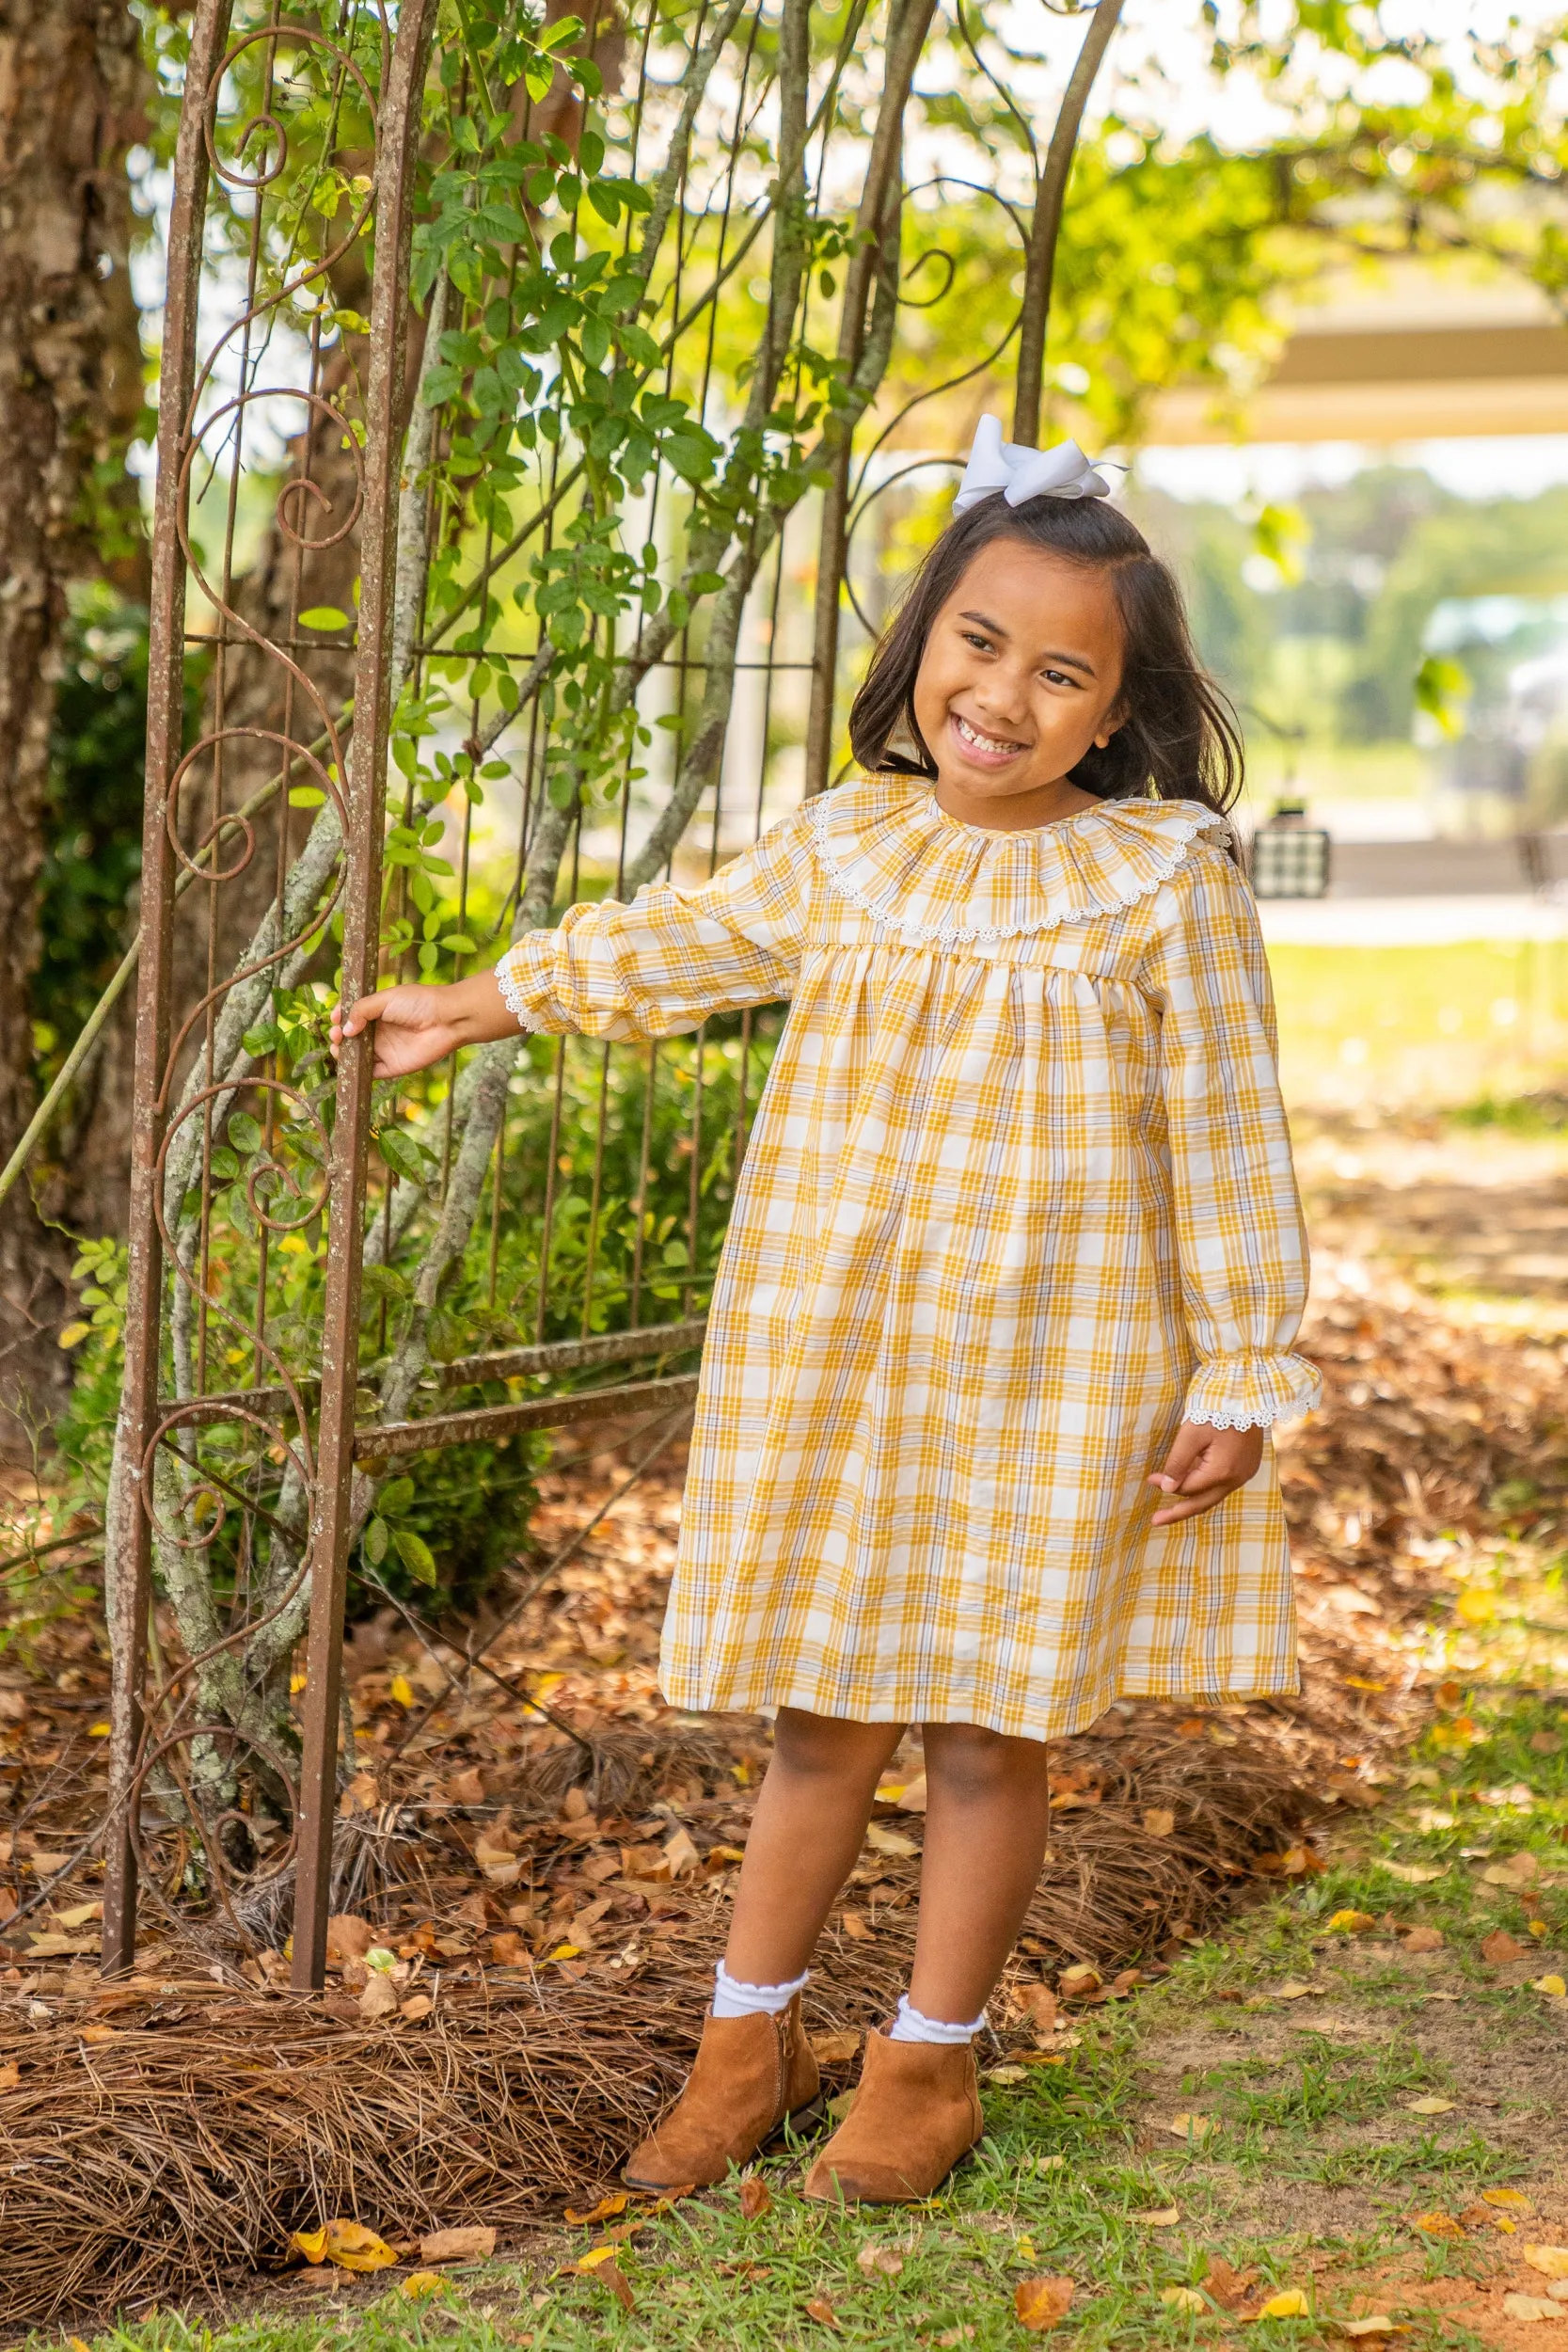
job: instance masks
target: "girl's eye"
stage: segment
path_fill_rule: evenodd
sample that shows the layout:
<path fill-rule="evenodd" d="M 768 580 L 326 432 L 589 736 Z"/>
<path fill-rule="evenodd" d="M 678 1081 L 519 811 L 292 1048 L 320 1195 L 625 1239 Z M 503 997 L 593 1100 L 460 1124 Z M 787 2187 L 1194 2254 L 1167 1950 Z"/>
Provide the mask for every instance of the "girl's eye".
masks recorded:
<path fill-rule="evenodd" d="M 960 632 L 965 642 L 979 649 L 989 651 L 992 649 L 990 640 L 985 636 L 976 632 L 967 630 Z"/>
<path fill-rule="evenodd" d="M 1041 673 L 1046 681 L 1053 685 L 1064 685 L 1074 686 L 1079 682 L 1069 675 L 1054 669 L 1049 669 Z"/>

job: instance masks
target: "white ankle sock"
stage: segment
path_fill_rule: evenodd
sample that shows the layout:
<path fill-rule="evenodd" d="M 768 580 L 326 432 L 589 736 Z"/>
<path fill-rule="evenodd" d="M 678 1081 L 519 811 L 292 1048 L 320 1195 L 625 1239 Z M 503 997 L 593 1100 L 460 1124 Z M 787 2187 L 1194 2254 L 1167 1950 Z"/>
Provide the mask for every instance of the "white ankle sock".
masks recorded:
<path fill-rule="evenodd" d="M 784 2010 L 793 1996 L 803 1989 L 809 1980 L 809 1970 L 794 1980 L 775 1985 L 759 1985 L 734 1979 L 721 1960 L 716 1965 L 716 1987 L 711 2012 L 717 2020 L 757 2014 L 777 2015 Z"/>
<path fill-rule="evenodd" d="M 987 2022 L 985 2012 L 969 2024 L 942 2022 L 927 2017 L 911 2004 L 907 1995 L 900 1995 L 895 2022 L 890 2031 L 889 2039 L 897 2042 L 955 2045 L 969 2042 Z"/>

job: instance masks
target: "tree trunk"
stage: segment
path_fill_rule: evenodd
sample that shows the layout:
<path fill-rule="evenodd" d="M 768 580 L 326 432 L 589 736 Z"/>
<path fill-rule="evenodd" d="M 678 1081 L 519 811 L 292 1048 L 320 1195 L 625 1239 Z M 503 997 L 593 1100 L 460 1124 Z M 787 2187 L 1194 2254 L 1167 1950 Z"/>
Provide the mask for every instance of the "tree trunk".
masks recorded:
<path fill-rule="evenodd" d="M 40 951 L 37 906 L 49 745 L 70 581 L 104 571 L 100 541 L 108 541 L 121 584 L 135 588 L 138 508 L 119 462 L 141 407 L 141 356 L 127 266 L 131 212 L 123 158 L 143 130 L 138 28 L 124 0 L 0 0 L 0 479 L 8 487 L 0 507 L 0 1158 L 8 1153 L 31 1112 L 33 1046 L 28 986 Z M 55 1340 L 65 1311 L 69 1244 L 41 1221 L 24 1186 L 0 1209 L 0 1450 L 22 1452 L 62 1398 L 70 1369 Z"/>

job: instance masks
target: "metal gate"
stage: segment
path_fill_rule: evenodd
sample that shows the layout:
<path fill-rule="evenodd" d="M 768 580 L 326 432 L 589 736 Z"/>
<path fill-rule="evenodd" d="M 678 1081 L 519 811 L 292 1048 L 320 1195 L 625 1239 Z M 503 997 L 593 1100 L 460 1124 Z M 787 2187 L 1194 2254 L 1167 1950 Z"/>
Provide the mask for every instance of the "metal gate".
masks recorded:
<path fill-rule="evenodd" d="M 892 457 L 869 421 L 901 308 L 965 295 L 952 258 L 909 250 L 901 126 L 934 0 L 848 0 L 825 44 L 804 0 L 591 5 L 585 25 L 485 0 L 436 39 L 437 0 L 341 0 L 330 10 L 202 0 L 192 22 L 172 196 L 161 389 L 125 1375 L 107 1546 L 115 1661 L 104 1970 L 133 1964 L 138 1881 L 294 1883 L 293 1981 L 321 1983 L 339 1769 L 345 1579 L 389 1475 L 405 1455 L 601 1414 L 651 1416 L 655 1439 L 689 1408 L 715 1254 L 773 1031 L 763 1014 L 651 1049 L 519 1038 L 403 1092 L 372 1086 L 366 1042 L 327 1059 L 323 1025 L 340 952 L 345 991 L 479 968 L 572 895 L 704 873 L 834 771 L 841 596 L 862 517 L 928 458 Z M 596 351 L 611 402 L 627 373 L 654 449 L 636 491 L 641 557 L 586 501 L 597 430 L 578 397 Z M 742 268 L 761 331 L 756 357 L 730 370 L 729 443 L 709 434 Z M 172 1663 L 148 1657 L 154 1568 L 207 1634 Z M 582 201 L 609 135 L 625 167 L 587 245 L 609 258 L 579 297 Z M 607 271 L 623 297 L 550 360 L 549 288 L 588 318 Z M 855 186 L 836 215 L 823 193 L 848 99 Z M 276 1694 L 309 1631 L 298 1738 L 281 1722 Z M 485 78 L 504 31 L 528 56 L 507 90 Z M 507 342 L 535 260 L 546 310 Z M 496 164 L 447 174 L 466 137 Z M 874 549 L 850 600 L 868 629 Z M 701 503 L 703 464 L 739 501 Z M 197 740 L 183 742 L 193 675 L 204 696 Z M 604 697 L 600 738 L 584 716 L 584 678 Z"/>

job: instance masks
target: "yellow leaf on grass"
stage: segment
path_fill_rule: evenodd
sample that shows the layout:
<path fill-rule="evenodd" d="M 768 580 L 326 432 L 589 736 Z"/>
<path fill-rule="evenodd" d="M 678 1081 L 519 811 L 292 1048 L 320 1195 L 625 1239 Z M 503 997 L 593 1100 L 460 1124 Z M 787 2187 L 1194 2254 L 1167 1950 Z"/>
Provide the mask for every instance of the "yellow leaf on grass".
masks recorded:
<path fill-rule="evenodd" d="M 805 2306 L 806 2314 L 820 2324 L 837 2329 L 841 2324 L 830 2301 L 824 2296 L 818 2296 L 808 2300 Z"/>
<path fill-rule="evenodd" d="M 432 2270 L 419 2270 L 400 2282 L 399 2292 L 409 2300 L 421 2300 L 444 2291 L 445 2283 L 437 2273 Z"/>
<path fill-rule="evenodd" d="M 1447 1866 L 1414 1864 L 1402 1864 L 1382 1859 L 1378 1865 L 1386 1873 L 1407 1884 L 1426 1884 L 1448 1875 Z"/>
<path fill-rule="evenodd" d="M 341 2217 L 333 2217 L 318 2231 L 293 2233 L 289 2242 L 312 2265 L 326 2261 L 356 2273 L 370 2273 L 397 2264 L 397 2252 L 365 2225 Z"/>
<path fill-rule="evenodd" d="M 1170 2206 L 1132 2213 L 1128 2217 L 1135 2223 L 1151 2228 L 1165 2228 L 1173 2226 L 1180 2219 L 1178 2207 Z"/>
<path fill-rule="evenodd" d="M 743 2219 L 753 2220 L 766 2216 L 771 2208 L 772 2201 L 770 2190 L 767 2182 L 758 2175 L 752 2173 L 741 2182 L 739 2193 L 739 2204 Z"/>
<path fill-rule="evenodd" d="M 1455 1601 L 1455 1613 L 1465 1624 L 1475 1627 L 1489 1624 L 1495 1613 L 1496 1602 L 1493 1594 L 1483 1588 L 1471 1586 L 1462 1591 Z"/>
<path fill-rule="evenodd" d="M 1333 2321 L 1331 2324 L 1338 2332 L 1354 2339 L 1409 2332 L 1408 2328 L 1396 2322 L 1387 2314 L 1374 2313 L 1353 2319 Z"/>
<path fill-rule="evenodd" d="M 1067 2313 L 1075 2294 L 1075 2281 L 1066 2277 L 1032 2277 L 1018 2281 L 1014 2293 L 1015 2314 L 1020 2325 L 1028 2332 L 1041 2332 L 1054 2326 Z"/>
<path fill-rule="evenodd" d="M 1568 1983 L 1560 1975 L 1551 1973 L 1532 1981 L 1532 1989 L 1549 1996 L 1557 1998 L 1568 1997 Z"/>
<path fill-rule="evenodd" d="M 904 2254 L 890 2246 L 872 2241 L 862 2246 L 856 2255 L 856 2267 L 868 2279 L 879 2277 L 894 2278 L 900 2274 L 904 2266 Z"/>
<path fill-rule="evenodd" d="M 1544 2275 L 1556 2279 L 1568 2279 L 1568 2247 L 1550 2245 L 1526 2245 L 1522 2250 L 1524 2260 L 1530 2266 Z"/>
<path fill-rule="evenodd" d="M 1314 1985 L 1295 1979 L 1289 1979 L 1274 1989 L 1275 1997 L 1286 2000 L 1292 2000 L 1314 1995 L 1318 1990 Z"/>
<path fill-rule="evenodd" d="M 1197 2290 L 1187 2286 L 1173 2286 L 1163 2291 L 1160 2298 L 1163 2305 L 1177 2311 L 1195 2313 L 1204 2313 L 1209 2308 L 1206 2298 Z"/>
<path fill-rule="evenodd" d="M 1164 2127 L 1167 2132 L 1189 2142 L 1201 2141 L 1223 2128 L 1220 2120 L 1204 2114 L 1182 2112 L 1174 2116 Z"/>
<path fill-rule="evenodd" d="M 1441 2096 L 1430 2095 L 1406 2103 L 1406 2111 L 1419 2115 L 1435 2115 L 1451 2112 L 1456 2102 Z"/>
<path fill-rule="evenodd" d="M 1506 2187 L 1481 2191 L 1481 2201 L 1503 2211 L 1523 2216 L 1532 2216 L 1535 2210 L 1529 2197 L 1515 2189 Z"/>
<path fill-rule="evenodd" d="M 1433 2209 L 1412 2217 L 1412 2227 L 1428 2236 L 1463 2241 L 1465 2234 L 1462 2225 L 1455 2217 L 1441 2209 Z"/>
<path fill-rule="evenodd" d="M 1344 1909 L 1333 1914 L 1327 1923 L 1327 1931 L 1332 1933 L 1359 1934 L 1374 1929 L 1377 1923 L 1372 1915 L 1354 1909 Z"/>
<path fill-rule="evenodd" d="M 569 2205 L 565 2208 L 564 2217 L 567 2222 L 576 2225 L 594 2225 L 615 2217 L 625 2211 L 630 2201 L 630 2192 L 619 2191 L 605 2196 L 589 2208 L 578 2209 Z"/>
<path fill-rule="evenodd" d="M 1301 2289 L 1285 2289 L 1272 2296 L 1260 2306 L 1255 2316 L 1260 2318 L 1304 2317 L 1311 2315 L 1308 2296 Z"/>

